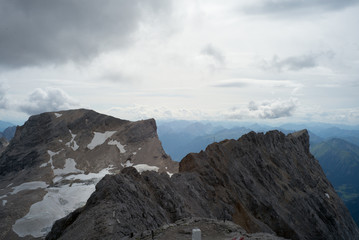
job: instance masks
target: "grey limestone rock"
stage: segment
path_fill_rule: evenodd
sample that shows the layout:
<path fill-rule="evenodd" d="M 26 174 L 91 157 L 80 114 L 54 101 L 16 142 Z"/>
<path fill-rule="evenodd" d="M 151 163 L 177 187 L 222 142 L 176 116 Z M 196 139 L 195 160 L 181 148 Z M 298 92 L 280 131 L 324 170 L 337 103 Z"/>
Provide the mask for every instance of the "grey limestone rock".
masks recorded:
<path fill-rule="evenodd" d="M 307 130 L 287 135 L 277 131 L 272 131 L 265 134 L 251 132 L 236 140 L 227 140 L 209 145 L 206 150 L 199 153 L 189 153 L 180 163 L 179 172 L 171 177 L 163 173 L 145 172 L 140 174 L 133 168 L 124 168 L 121 173 L 114 176 L 107 176 L 97 184 L 96 189 L 83 208 L 79 209 L 55 223 L 46 239 L 109 239 L 126 239 L 132 236 L 141 236 L 145 239 L 143 232 L 155 231 L 164 226 L 169 226 L 182 218 L 197 217 L 232 221 L 249 234 L 259 234 L 258 236 L 276 236 L 289 239 L 359 239 L 359 231 L 348 211 L 325 176 L 318 162 L 309 152 L 309 138 Z"/>
<path fill-rule="evenodd" d="M 142 171 L 147 169 L 162 172 L 166 175 L 178 172 L 178 162 L 174 162 L 164 151 L 157 135 L 156 122 L 152 119 L 133 122 L 116 118 L 85 109 L 74 110 L 44 113 L 30 117 L 24 125 L 17 127 L 15 135 L 8 145 L 0 155 L 0 239 L 31 239 L 45 236 L 50 229 L 54 221 L 65 216 L 70 212 L 83 205 L 94 190 L 97 182 L 105 175 L 118 173 L 127 166 L 133 166 Z"/>

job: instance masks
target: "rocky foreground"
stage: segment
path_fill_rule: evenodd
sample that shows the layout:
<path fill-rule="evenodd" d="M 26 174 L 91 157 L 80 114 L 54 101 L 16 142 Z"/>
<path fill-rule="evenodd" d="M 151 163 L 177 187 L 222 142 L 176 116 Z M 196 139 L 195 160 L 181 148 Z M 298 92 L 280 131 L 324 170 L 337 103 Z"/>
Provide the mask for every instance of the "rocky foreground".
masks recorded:
<path fill-rule="evenodd" d="M 132 237 L 124 237 L 124 239 L 160 240 L 187 240 L 191 239 L 193 229 L 200 229 L 202 239 L 209 240 L 278 240 L 285 240 L 285 239 L 274 235 L 269 233 L 247 233 L 243 228 L 236 224 L 230 221 L 226 221 L 213 219 L 201 218 L 187 218 L 176 221 L 175 223 L 169 224 L 164 225 L 157 229 L 153 231 L 145 231 L 136 235 Z"/>
<path fill-rule="evenodd" d="M 207 218 L 233 222 L 241 227 L 248 234 L 258 233 L 290 239 L 324 239 L 328 240 L 347 239 L 359 239 L 359 231 L 348 211 L 325 176 L 318 162 L 309 152 L 309 137 L 307 131 L 303 131 L 287 135 L 277 131 L 272 131 L 265 134 L 251 132 L 236 140 L 227 140 L 209 145 L 204 152 L 188 154 L 180 163 L 179 173 L 170 176 L 166 173 L 146 172 L 139 173 L 134 167 L 124 168 L 120 174 L 104 177 L 96 186 L 96 190 L 91 196 L 84 207 L 78 209 L 55 223 L 46 239 L 125 239 L 146 232 L 155 232 L 176 221 L 193 217 Z"/>

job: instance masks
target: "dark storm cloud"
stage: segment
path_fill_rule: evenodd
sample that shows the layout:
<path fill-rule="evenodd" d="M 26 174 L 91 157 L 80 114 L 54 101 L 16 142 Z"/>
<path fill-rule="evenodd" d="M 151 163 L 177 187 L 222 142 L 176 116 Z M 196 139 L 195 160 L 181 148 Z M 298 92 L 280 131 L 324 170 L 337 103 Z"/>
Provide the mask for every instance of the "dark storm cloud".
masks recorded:
<path fill-rule="evenodd" d="M 29 1 L 17 0 L 0 0 L 0 66 L 11 67 L 17 67 L 63 63 L 67 61 L 81 61 L 90 59 L 103 51 L 126 46 L 131 42 L 131 35 L 137 28 L 139 23 L 149 14 L 164 13 L 170 8 L 169 1 L 161 0 L 148 0 L 144 1 L 136 0 L 63 0 L 59 1 L 43 0 L 33 0 Z"/>
<path fill-rule="evenodd" d="M 303 11 L 308 13 L 313 12 L 335 11 L 343 9 L 359 3 L 359 1 L 355 0 L 295 0 L 297 1 L 289 0 L 266 0 L 268 1 L 263 1 L 259 3 L 248 6 L 244 9 L 245 12 L 251 14 L 283 14 L 287 15 L 288 13 L 299 12 L 303 13 Z"/>
<path fill-rule="evenodd" d="M 63 110 L 74 108 L 79 106 L 79 104 L 69 96 L 62 90 L 57 88 L 49 88 L 45 89 L 37 89 L 31 93 L 28 97 L 27 101 L 19 105 L 18 108 L 20 111 L 31 115 L 35 114 L 39 114 L 39 113 L 52 111 Z"/>

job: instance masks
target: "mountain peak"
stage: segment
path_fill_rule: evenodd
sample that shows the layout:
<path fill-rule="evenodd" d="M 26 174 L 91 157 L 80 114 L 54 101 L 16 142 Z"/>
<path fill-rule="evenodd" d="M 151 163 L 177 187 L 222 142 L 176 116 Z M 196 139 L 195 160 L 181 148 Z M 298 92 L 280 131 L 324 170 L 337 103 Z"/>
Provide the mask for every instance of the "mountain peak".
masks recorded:
<path fill-rule="evenodd" d="M 28 235 L 35 237 L 44 236 L 54 221 L 81 206 L 95 189 L 96 183 L 107 174 L 114 174 L 129 166 L 136 168 L 138 172 L 155 171 L 171 174 L 178 172 L 178 163 L 173 161 L 164 151 L 157 135 L 155 119 L 150 119 L 133 122 L 116 118 L 85 109 L 49 112 L 31 116 L 23 126 L 17 128 L 14 138 L 0 155 L 0 194 L 4 207 L 0 208 L 0 216 L 7 216 L 7 223 L 0 226 L 0 239 L 9 238 L 14 235 L 21 237 Z M 51 213 L 44 216 L 37 212 L 47 211 Z"/>

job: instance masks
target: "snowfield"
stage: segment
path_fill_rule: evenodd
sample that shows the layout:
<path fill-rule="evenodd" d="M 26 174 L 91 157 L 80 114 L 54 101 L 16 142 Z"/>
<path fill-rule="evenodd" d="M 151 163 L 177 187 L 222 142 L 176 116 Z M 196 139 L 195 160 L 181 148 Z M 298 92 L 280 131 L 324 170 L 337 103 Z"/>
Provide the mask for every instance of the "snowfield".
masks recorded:
<path fill-rule="evenodd" d="M 31 190 L 41 188 L 48 192 L 47 193 L 42 200 L 32 205 L 28 213 L 22 218 L 18 219 L 12 227 L 13 230 L 18 236 L 23 237 L 30 235 L 34 237 L 43 237 L 50 231 L 52 226 L 55 221 L 65 216 L 76 209 L 85 205 L 86 201 L 95 190 L 96 184 L 107 174 L 111 174 L 110 171 L 113 166 L 103 169 L 97 173 L 84 174 L 84 171 L 76 168 L 76 163 L 75 159 L 67 158 L 63 168 L 55 168 L 53 164 L 53 157 L 61 152 L 63 149 L 55 153 L 49 149 L 47 152 L 50 158 L 47 163 L 40 165 L 43 166 L 50 164 L 54 175 L 52 182 L 56 184 L 55 186 L 51 187 L 44 182 L 39 181 L 29 182 L 13 187 L 13 191 L 9 194 L 15 194 L 24 190 Z M 6 205 L 6 199 L 1 202 Z M 65 180 L 65 184 L 61 183 Z"/>
<path fill-rule="evenodd" d="M 62 171 L 56 173 L 63 174 L 74 173 L 74 171 L 82 173 L 78 174 L 75 174 L 64 177 L 60 176 L 56 176 L 53 181 L 55 183 L 64 180 L 80 180 L 84 182 L 62 185 L 55 187 L 46 188 L 47 193 L 44 197 L 43 200 L 32 205 L 27 215 L 16 221 L 12 228 L 13 230 L 18 236 L 23 237 L 30 235 L 34 237 L 43 237 L 50 231 L 52 226 L 55 221 L 65 216 L 76 209 L 85 205 L 86 201 L 95 190 L 96 184 L 107 174 L 111 174 L 110 172 L 111 168 L 102 169 L 99 173 L 94 173 L 84 174 L 82 170 L 76 169 L 76 162 L 72 159 L 67 159 L 65 166 Z M 59 169 L 54 169 L 54 172 Z"/>
<path fill-rule="evenodd" d="M 44 196 L 43 200 L 32 205 L 29 211 L 29 213 L 22 218 L 16 221 L 12 228 L 13 230 L 18 236 L 23 237 L 30 235 L 34 237 L 44 237 L 51 229 L 52 225 L 56 220 L 65 216 L 77 208 L 84 205 L 91 194 L 95 189 L 95 185 L 85 185 L 75 183 L 77 184 L 68 185 L 64 185 L 58 188 L 54 187 L 46 189 L 48 193 Z"/>

